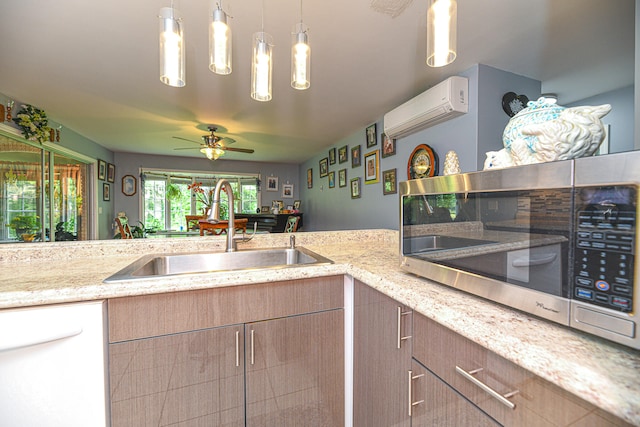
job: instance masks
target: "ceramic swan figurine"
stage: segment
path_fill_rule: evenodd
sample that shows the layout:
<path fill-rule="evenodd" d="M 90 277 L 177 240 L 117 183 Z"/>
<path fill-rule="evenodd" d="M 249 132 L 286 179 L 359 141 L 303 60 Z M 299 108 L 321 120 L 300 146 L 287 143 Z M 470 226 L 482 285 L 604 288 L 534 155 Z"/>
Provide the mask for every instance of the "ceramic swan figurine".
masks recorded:
<path fill-rule="evenodd" d="M 516 114 L 509 122 L 503 134 L 504 149 L 497 151 L 487 152 L 484 169 L 508 167 L 518 165 L 569 159 L 593 155 L 597 151 L 605 136 L 605 130 L 601 118 L 611 111 L 611 106 L 607 104 L 596 106 L 583 106 L 568 108 L 558 106 L 544 98 L 539 99 L 528 103 L 528 107 Z"/>

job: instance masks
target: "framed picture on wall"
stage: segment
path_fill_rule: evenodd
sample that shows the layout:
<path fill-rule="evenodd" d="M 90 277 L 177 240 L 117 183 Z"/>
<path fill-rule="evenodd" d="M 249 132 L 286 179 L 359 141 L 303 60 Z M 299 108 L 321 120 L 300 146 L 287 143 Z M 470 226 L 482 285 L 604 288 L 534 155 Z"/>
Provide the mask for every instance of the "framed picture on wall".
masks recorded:
<path fill-rule="evenodd" d="M 329 188 L 335 188 L 335 171 L 331 171 L 330 173 L 329 171 Z"/>
<path fill-rule="evenodd" d="M 359 167 L 361 164 L 361 154 L 360 145 L 354 147 L 353 146 L 351 150 L 352 168 Z"/>
<path fill-rule="evenodd" d="M 388 137 L 384 132 L 382 135 L 382 156 L 383 158 L 395 155 L 396 153 L 396 140 Z"/>
<path fill-rule="evenodd" d="M 301 200 L 295 200 L 293 206 L 294 209 L 296 210 L 300 210 L 301 204 Z"/>
<path fill-rule="evenodd" d="M 397 193 L 397 171 L 395 168 L 383 172 L 382 177 L 383 175 L 383 195 L 393 194 Z"/>
<path fill-rule="evenodd" d="M 346 187 L 347 183 L 347 170 L 345 169 L 340 169 L 338 175 L 338 179 L 339 187 Z"/>
<path fill-rule="evenodd" d="M 367 148 L 374 147 L 377 143 L 377 131 L 376 124 L 374 123 L 366 128 L 366 142 Z"/>
<path fill-rule="evenodd" d="M 336 162 L 336 148 L 334 147 L 329 150 L 329 164 L 335 164 Z"/>
<path fill-rule="evenodd" d="M 103 200 L 106 201 L 110 201 L 110 184 L 108 183 L 103 183 Z"/>
<path fill-rule="evenodd" d="M 127 196 L 131 196 L 135 195 L 137 188 L 137 182 L 136 178 L 132 175 L 125 175 L 122 179 L 122 190 L 123 194 Z"/>
<path fill-rule="evenodd" d="M 268 177 L 267 178 L 267 191 L 272 191 L 277 192 L 278 190 L 278 177 L 270 176 Z"/>
<path fill-rule="evenodd" d="M 351 182 L 351 197 L 352 199 L 361 197 L 361 179 L 362 178 L 359 177 L 351 179 L 350 184 Z"/>
<path fill-rule="evenodd" d="M 283 184 L 282 191 L 282 197 L 285 198 L 293 198 L 293 194 L 294 186 L 293 184 Z"/>
<path fill-rule="evenodd" d="M 106 175 L 107 165 L 105 161 L 98 159 L 98 179 L 103 181 L 106 179 Z"/>
<path fill-rule="evenodd" d="M 328 174 L 328 158 L 325 157 L 319 161 L 320 176 L 321 178 L 327 176 Z"/>
<path fill-rule="evenodd" d="M 307 171 L 307 188 L 310 189 L 313 187 L 313 179 L 312 168 L 309 168 Z"/>
<path fill-rule="evenodd" d="M 345 145 L 338 150 L 338 159 L 339 163 L 344 163 L 348 161 L 348 147 L 349 146 Z"/>
<path fill-rule="evenodd" d="M 108 163 L 107 170 L 107 181 L 111 183 L 114 183 L 115 181 L 115 166 L 114 164 Z"/>
<path fill-rule="evenodd" d="M 365 155 L 365 184 L 371 184 L 379 182 L 379 150 L 375 150 Z"/>

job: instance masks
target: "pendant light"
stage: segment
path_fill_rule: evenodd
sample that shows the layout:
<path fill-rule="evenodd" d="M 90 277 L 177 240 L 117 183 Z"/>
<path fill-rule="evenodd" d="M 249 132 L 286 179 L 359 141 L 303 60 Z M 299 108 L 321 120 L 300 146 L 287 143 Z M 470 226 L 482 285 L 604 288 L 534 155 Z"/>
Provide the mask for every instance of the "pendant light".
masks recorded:
<path fill-rule="evenodd" d="M 291 53 L 291 86 L 295 89 L 304 90 L 310 87 L 310 47 L 308 41 L 308 28 L 302 23 L 302 0 L 300 0 L 300 22 L 294 26 L 293 37 L 293 41 Z"/>
<path fill-rule="evenodd" d="M 175 87 L 182 87 L 186 85 L 185 74 L 185 52 L 183 28 L 182 21 L 177 10 L 173 6 L 173 1 L 170 7 L 164 7 L 160 9 L 160 31 L 159 42 L 160 50 L 159 55 L 160 75 L 160 79 L 164 84 Z"/>
<path fill-rule="evenodd" d="M 209 29 L 209 67 L 212 72 L 222 75 L 226 75 L 232 73 L 232 37 L 231 30 L 227 22 L 227 14 L 222 10 L 221 1 L 212 12 Z"/>
<path fill-rule="evenodd" d="M 224 155 L 224 150 L 214 147 L 205 147 L 201 149 L 200 148 L 200 152 L 206 156 L 209 160 L 216 160 L 223 155 Z"/>
<path fill-rule="evenodd" d="M 262 23 L 262 31 L 253 34 L 252 51 L 251 98 L 258 101 L 266 102 L 272 100 L 272 91 L 273 37 L 264 31 L 264 0 L 263 0 Z"/>
<path fill-rule="evenodd" d="M 456 57 L 457 8 L 456 0 L 430 0 L 427 17 L 427 57 L 426 62 L 429 67 L 439 67 L 447 65 L 453 62 Z"/>

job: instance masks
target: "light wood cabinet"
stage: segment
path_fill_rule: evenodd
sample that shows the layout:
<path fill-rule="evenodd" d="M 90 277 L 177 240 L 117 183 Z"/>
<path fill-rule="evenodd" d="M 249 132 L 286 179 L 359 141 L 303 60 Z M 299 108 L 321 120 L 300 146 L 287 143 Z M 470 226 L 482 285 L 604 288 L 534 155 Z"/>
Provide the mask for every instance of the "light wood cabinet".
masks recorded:
<path fill-rule="evenodd" d="M 406 381 L 411 382 L 411 427 L 458 427 L 463 426 L 486 427 L 493 427 L 501 425 L 494 420 L 450 386 L 444 382 L 425 367 L 414 359 L 412 363 L 412 369 Z"/>
<path fill-rule="evenodd" d="M 354 286 L 354 426 L 372 427 L 409 426 L 410 422 L 407 408 L 409 396 L 408 391 L 407 373 L 411 368 L 411 311 L 387 296 L 356 280 Z"/>
<path fill-rule="evenodd" d="M 342 426 L 344 422 L 344 344 L 343 309 L 246 324 L 246 374 L 247 426 Z"/>
<path fill-rule="evenodd" d="M 627 426 L 628 424 L 608 413 L 544 380 L 538 376 L 516 365 L 428 318 L 419 314 L 413 314 L 414 330 L 413 351 L 414 357 L 441 379 L 500 423 L 507 426 Z"/>
<path fill-rule="evenodd" d="M 155 295 L 130 297 L 109 300 L 111 404 L 112 426 L 159 426 L 172 425 L 189 426 L 299 425 L 300 409 L 317 415 L 313 422 L 304 417 L 304 425 L 341 426 L 344 422 L 344 365 L 343 276 L 320 278 Z"/>

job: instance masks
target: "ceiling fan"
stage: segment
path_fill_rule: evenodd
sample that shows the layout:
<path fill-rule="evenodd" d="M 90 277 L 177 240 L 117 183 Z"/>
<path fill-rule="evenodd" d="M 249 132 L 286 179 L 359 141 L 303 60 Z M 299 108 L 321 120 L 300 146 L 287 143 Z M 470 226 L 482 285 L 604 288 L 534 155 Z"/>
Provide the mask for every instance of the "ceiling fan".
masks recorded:
<path fill-rule="evenodd" d="M 221 144 L 221 140 L 229 144 L 236 141 L 227 137 L 220 137 L 214 134 L 218 128 L 214 125 L 208 126 L 210 134 L 202 136 L 204 143 L 199 143 L 182 137 L 174 136 L 173 138 L 184 140 L 190 142 L 201 144 L 200 152 L 204 154 L 209 160 L 215 160 L 224 155 L 224 151 L 231 151 L 245 153 L 253 153 L 254 149 L 234 148 Z M 195 148 L 187 147 L 189 148 L 176 148 L 173 150 L 190 150 Z"/>

